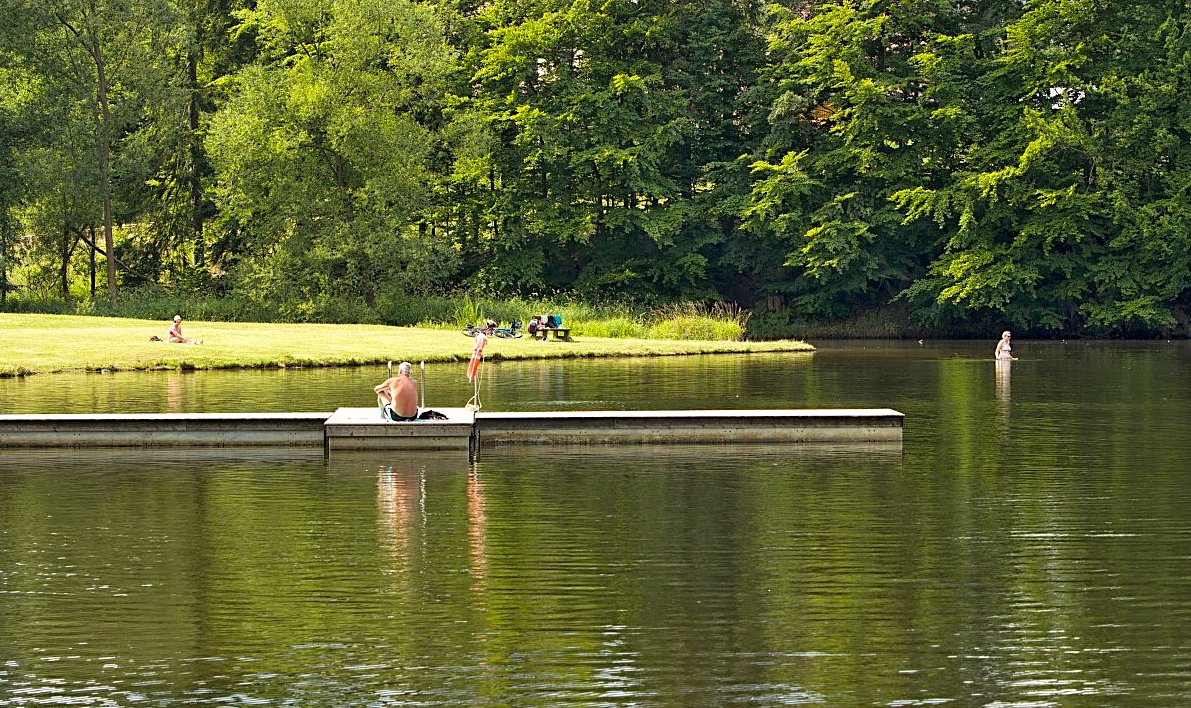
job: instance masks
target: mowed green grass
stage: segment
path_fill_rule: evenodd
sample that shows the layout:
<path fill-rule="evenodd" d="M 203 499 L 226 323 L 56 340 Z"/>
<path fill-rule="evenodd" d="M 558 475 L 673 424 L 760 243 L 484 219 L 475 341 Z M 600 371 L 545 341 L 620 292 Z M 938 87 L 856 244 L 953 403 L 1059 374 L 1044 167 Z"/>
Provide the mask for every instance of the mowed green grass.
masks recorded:
<path fill-rule="evenodd" d="M 165 338 L 170 322 L 101 317 L 0 313 L 0 376 L 82 370 L 202 369 L 358 365 L 391 361 L 462 361 L 470 358 L 474 341 L 455 330 L 365 325 L 279 324 L 183 321 L 184 335 L 202 340 L 200 345 L 186 345 L 150 341 L 150 335 Z M 801 341 L 742 342 L 600 338 L 580 337 L 571 342 L 539 342 L 525 337 L 513 340 L 490 338 L 483 354 L 489 359 L 537 359 L 578 357 L 651 356 L 722 353 L 775 352 L 810 352 L 814 348 Z"/>

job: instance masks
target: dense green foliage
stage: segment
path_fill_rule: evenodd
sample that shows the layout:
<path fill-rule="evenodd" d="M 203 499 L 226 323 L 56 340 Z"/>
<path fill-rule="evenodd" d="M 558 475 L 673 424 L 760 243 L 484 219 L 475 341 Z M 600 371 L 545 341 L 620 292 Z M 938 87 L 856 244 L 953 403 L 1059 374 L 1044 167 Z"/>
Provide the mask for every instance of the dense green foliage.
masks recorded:
<path fill-rule="evenodd" d="M 807 0 L 603 0 L 0 0 L 0 294 L 11 308 L 28 301 L 117 299 L 119 286 L 194 302 L 226 297 L 241 312 L 267 312 L 286 320 L 418 322 L 428 299 L 466 294 L 491 299 L 574 299 L 648 307 L 678 302 L 725 303 L 752 311 L 755 334 L 784 336 L 809 321 L 839 321 L 884 308 L 941 331 L 986 322 L 1049 333 L 1185 333 L 1191 304 L 1191 106 L 1182 97 L 1191 74 L 1191 17 L 1179 3 L 1072 0 Z"/>

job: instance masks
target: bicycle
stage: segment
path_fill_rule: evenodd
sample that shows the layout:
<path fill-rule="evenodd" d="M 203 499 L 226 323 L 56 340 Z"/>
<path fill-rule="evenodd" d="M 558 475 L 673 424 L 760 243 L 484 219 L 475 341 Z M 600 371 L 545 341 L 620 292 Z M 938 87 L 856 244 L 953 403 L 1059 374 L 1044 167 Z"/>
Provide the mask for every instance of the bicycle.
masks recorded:
<path fill-rule="evenodd" d="M 510 327 L 479 327 L 469 324 L 462 330 L 462 334 L 470 337 L 474 337 L 479 333 L 483 333 L 488 336 L 493 336 L 506 339 L 516 338 L 520 338 L 524 335 L 517 331 L 522 325 L 522 321 L 514 321 Z"/>

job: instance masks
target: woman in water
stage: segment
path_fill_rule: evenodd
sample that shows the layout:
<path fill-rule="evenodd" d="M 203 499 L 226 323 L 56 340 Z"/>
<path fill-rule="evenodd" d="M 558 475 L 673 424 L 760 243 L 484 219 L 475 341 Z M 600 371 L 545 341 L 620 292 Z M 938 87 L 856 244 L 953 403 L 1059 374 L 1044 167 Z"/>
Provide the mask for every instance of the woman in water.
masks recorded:
<path fill-rule="evenodd" d="M 1011 339 L 1011 331 L 1004 331 L 996 347 L 994 357 L 998 360 L 1017 360 L 1017 358 L 1012 356 Z"/>

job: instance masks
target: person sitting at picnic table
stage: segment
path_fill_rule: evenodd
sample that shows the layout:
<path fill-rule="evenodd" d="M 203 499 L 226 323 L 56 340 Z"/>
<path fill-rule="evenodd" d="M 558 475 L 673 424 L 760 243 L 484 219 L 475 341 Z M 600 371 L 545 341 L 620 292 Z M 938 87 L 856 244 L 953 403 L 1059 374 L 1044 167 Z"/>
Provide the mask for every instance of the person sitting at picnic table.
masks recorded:
<path fill-rule="evenodd" d="M 202 340 L 194 340 L 185 338 L 182 333 L 181 325 L 182 319 L 180 315 L 175 315 L 173 319 L 173 323 L 167 334 L 167 342 L 189 344 L 200 344 Z"/>
<path fill-rule="evenodd" d="M 409 362 L 402 362 L 398 367 L 397 375 L 389 378 L 374 388 L 378 396 L 378 402 L 381 406 L 387 419 L 393 421 L 407 421 L 417 419 L 418 411 L 418 403 L 417 382 L 409 376 L 413 365 Z"/>

